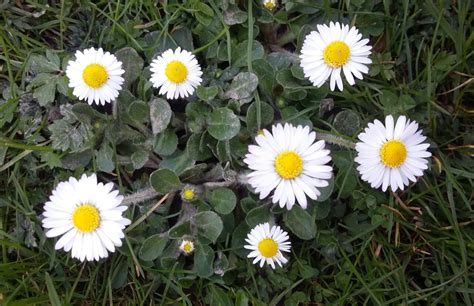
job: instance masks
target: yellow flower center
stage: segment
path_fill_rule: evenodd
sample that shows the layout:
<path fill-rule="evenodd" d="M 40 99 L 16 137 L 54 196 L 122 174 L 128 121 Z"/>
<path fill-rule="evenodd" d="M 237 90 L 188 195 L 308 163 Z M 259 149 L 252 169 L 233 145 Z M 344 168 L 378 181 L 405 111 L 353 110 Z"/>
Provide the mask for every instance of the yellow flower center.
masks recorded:
<path fill-rule="evenodd" d="M 275 8 L 275 4 L 274 2 L 270 0 L 271 1 L 265 1 L 264 6 L 269 10 L 273 10 Z"/>
<path fill-rule="evenodd" d="M 183 197 L 184 199 L 189 201 L 193 199 L 194 197 L 194 191 L 191 189 L 185 189 L 183 193 Z"/>
<path fill-rule="evenodd" d="M 187 67 L 181 62 L 179 61 L 171 61 L 167 66 L 165 70 L 165 73 L 169 81 L 173 82 L 174 83 L 179 84 L 183 82 L 187 79 L 188 71 Z"/>
<path fill-rule="evenodd" d="M 84 69 L 83 74 L 83 79 L 86 84 L 90 87 L 96 89 L 96 88 L 100 88 L 106 82 L 108 78 L 108 74 L 106 70 L 103 65 L 97 64 L 90 64 Z"/>
<path fill-rule="evenodd" d="M 192 247 L 191 243 L 187 242 L 188 243 L 185 243 L 183 247 L 183 251 L 186 253 L 190 253 L 193 249 L 193 245 Z"/>
<path fill-rule="evenodd" d="M 275 169 L 278 174 L 283 178 L 289 180 L 287 179 L 292 179 L 300 175 L 303 170 L 303 161 L 299 154 L 293 151 L 284 151 L 278 155 L 275 160 Z"/>
<path fill-rule="evenodd" d="M 384 165 L 391 168 L 396 168 L 402 165 L 405 160 L 407 156 L 407 150 L 405 145 L 401 142 L 397 140 L 392 140 L 387 142 L 381 147 L 380 152 L 380 157 Z"/>
<path fill-rule="evenodd" d="M 340 41 L 334 41 L 328 45 L 325 49 L 323 53 L 323 59 L 327 65 L 333 68 L 338 68 L 346 64 L 349 59 L 350 55 L 350 49 L 348 45 L 344 42 Z"/>
<path fill-rule="evenodd" d="M 270 238 L 266 238 L 262 240 L 261 240 L 258 245 L 258 249 L 260 253 L 263 257 L 270 258 L 274 257 L 277 253 L 278 249 L 278 245 L 274 239 Z"/>
<path fill-rule="evenodd" d="M 100 216 L 98 209 L 94 206 L 89 204 L 85 204 L 76 208 L 72 216 L 72 220 L 74 225 L 80 232 L 87 233 L 94 231 L 99 226 L 101 221 Z"/>

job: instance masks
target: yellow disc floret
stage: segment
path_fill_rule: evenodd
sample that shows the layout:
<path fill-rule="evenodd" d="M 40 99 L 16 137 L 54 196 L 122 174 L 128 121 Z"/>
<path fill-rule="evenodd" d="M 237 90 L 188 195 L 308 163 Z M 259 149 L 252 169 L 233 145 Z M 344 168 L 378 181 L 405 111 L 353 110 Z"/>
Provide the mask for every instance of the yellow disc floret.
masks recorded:
<path fill-rule="evenodd" d="M 323 55 L 324 62 L 329 66 L 333 68 L 338 68 L 344 65 L 348 62 L 350 55 L 350 49 L 348 45 L 344 42 L 340 41 L 334 41 L 327 46 L 324 50 Z"/>
<path fill-rule="evenodd" d="M 391 140 L 382 145 L 380 152 L 380 157 L 384 165 L 391 168 L 396 168 L 401 166 L 404 162 L 407 156 L 407 150 L 405 145 L 401 142 L 397 140 Z"/>
<path fill-rule="evenodd" d="M 188 201 L 190 201 L 194 199 L 195 194 L 193 189 L 184 189 L 182 193 L 183 198 Z"/>
<path fill-rule="evenodd" d="M 303 161 L 299 154 L 293 151 L 283 151 L 276 157 L 274 166 L 276 171 L 279 175 L 281 177 L 285 179 L 292 179 L 300 175 L 303 170 Z"/>
<path fill-rule="evenodd" d="M 264 5 L 268 10 L 272 10 L 274 9 L 276 5 L 275 4 L 275 0 L 266 0 L 265 2 L 264 0 Z"/>
<path fill-rule="evenodd" d="M 278 245 L 274 239 L 270 238 L 266 238 L 262 240 L 261 240 L 258 245 L 258 249 L 260 253 L 263 257 L 270 258 L 274 257 L 277 253 L 278 249 Z"/>
<path fill-rule="evenodd" d="M 86 84 L 90 87 L 95 89 L 99 88 L 105 84 L 108 78 L 108 74 L 106 70 L 103 65 L 97 64 L 90 64 L 84 69 L 83 74 L 83 79 Z"/>
<path fill-rule="evenodd" d="M 187 240 L 183 240 L 180 246 L 181 251 L 186 255 L 189 254 L 194 251 L 194 243 L 191 241 Z"/>
<path fill-rule="evenodd" d="M 176 60 L 168 63 L 167 67 L 166 65 L 165 73 L 169 81 L 176 84 L 180 84 L 184 82 L 187 78 L 188 74 L 188 70 L 186 66 L 181 62 Z"/>
<path fill-rule="evenodd" d="M 88 204 L 83 204 L 75 209 L 72 216 L 72 220 L 74 225 L 80 232 L 85 233 L 94 232 L 100 224 L 101 220 L 99 210 L 95 206 Z"/>

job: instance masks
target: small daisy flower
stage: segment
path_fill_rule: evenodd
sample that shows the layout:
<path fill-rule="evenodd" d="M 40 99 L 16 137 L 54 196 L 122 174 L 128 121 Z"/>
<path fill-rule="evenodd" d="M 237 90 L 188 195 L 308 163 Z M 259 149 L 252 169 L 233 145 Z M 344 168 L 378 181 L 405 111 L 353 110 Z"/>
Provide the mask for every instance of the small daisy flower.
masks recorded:
<path fill-rule="evenodd" d="M 325 25 L 317 25 L 318 31 L 313 31 L 307 35 L 304 41 L 300 57 L 304 75 L 312 82 L 314 86 L 321 87 L 330 77 L 330 90 L 334 91 L 336 83 L 339 90 L 343 91 L 343 84 L 341 76 L 341 69 L 349 85 L 355 85 L 354 76 L 359 79 L 363 78 L 362 73 L 367 74 L 369 69 L 366 65 L 372 62 L 369 57 L 372 47 L 367 45 L 369 39 L 361 39 L 362 37 L 357 28 L 331 22 L 329 26 Z"/>
<path fill-rule="evenodd" d="M 46 238 L 61 236 L 55 245 L 56 251 L 63 248 L 67 252 L 71 251 L 72 258 L 90 261 L 108 257 L 108 252 L 114 252 L 116 247 L 121 247 L 124 236 L 123 230 L 131 221 L 121 215 L 128 208 L 120 205 L 124 197 L 118 194 L 118 190 L 113 190 L 113 184 L 98 183 L 96 175 L 87 176 L 83 174 L 79 181 L 72 177 L 67 181 L 59 183 L 57 187 L 53 190 L 48 202 L 45 203 L 42 223 L 44 228 L 47 229 Z"/>
<path fill-rule="evenodd" d="M 194 250 L 194 243 L 192 241 L 188 240 L 183 240 L 180 245 L 180 250 L 186 255 L 187 255 L 191 254 Z"/>
<path fill-rule="evenodd" d="M 76 51 L 76 60 L 67 62 L 66 74 L 69 79 L 69 87 L 73 88 L 73 95 L 82 100 L 87 100 L 88 104 L 92 105 L 93 103 L 105 105 L 105 103 L 109 103 L 117 98 L 122 87 L 124 80 L 121 75 L 125 72 L 122 68 L 122 63 L 113 55 L 108 52 L 104 52 L 101 47 L 98 50 L 92 48 L 81 51 Z"/>
<path fill-rule="evenodd" d="M 368 125 L 358 137 L 361 141 L 356 144 L 357 157 L 354 159 L 359 165 L 357 168 L 363 180 L 371 184 L 371 187 L 376 188 L 382 186 L 382 190 L 386 191 L 389 185 L 392 191 L 403 190 L 409 183 L 409 181 L 416 182 L 418 176 L 422 176 L 427 167 L 428 162 L 427 158 L 431 156 L 431 153 L 427 151 L 429 144 L 423 142 L 427 139 L 422 134 L 422 130 L 418 130 L 418 123 L 409 120 L 404 116 L 400 116 L 395 125 L 393 117 L 390 115 L 385 118 L 385 127 L 378 119 Z"/>
<path fill-rule="evenodd" d="M 276 0 L 263 0 L 263 6 L 269 10 L 272 10 L 276 8 L 277 2 Z"/>
<path fill-rule="evenodd" d="M 290 252 L 291 246 L 289 239 L 288 233 L 283 230 L 278 226 L 274 226 L 270 227 L 269 223 L 264 223 L 258 225 L 252 229 L 245 240 L 248 244 L 243 247 L 252 251 L 248 254 L 248 258 L 254 258 L 253 265 L 260 261 L 260 268 L 266 263 L 270 265 L 275 270 L 275 261 L 280 267 L 288 261 L 282 254 L 282 252 Z"/>
<path fill-rule="evenodd" d="M 307 200 L 306 195 L 315 201 L 321 194 L 318 188 L 329 186 L 328 180 L 332 177 L 332 167 L 326 165 L 331 159 L 329 150 L 324 150 L 325 142 L 321 140 L 314 143 L 317 134 L 310 131 L 309 127 L 295 126 L 287 123 L 283 126 L 279 124 L 272 127 L 272 134 L 264 128 L 263 135 L 259 135 L 255 138 L 257 145 L 249 145 L 249 153 L 245 157 L 244 161 L 252 171 L 248 176 L 250 185 L 255 189 L 261 199 L 266 197 L 274 190 L 272 199 L 273 203 L 279 203 L 280 208 L 286 206 L 289 211 L 296 202 L 303 208 L 307 208 Z"/>
<path fill-rule="evenodd" d="M 152 73 L 151 80 L 153 86 L 160 89 L 159 93 L 167 96 L 168 99 L 186 98 L 193 93 L 196 87 L 200 85 L 202 81 L 201 77 L 202 73 L 201 68 L 195 57 L 190 51 L 183 50 L 179 47 L 174 51 L 169 49 L 151 63 L 151 69 Z"/>
<path fill-rule="evenodd" d="M 181 192 L 181 196 L 183 200 L 190 202 L 194 200 L 195 200 L 196 196 L 195 188 L 192 186 L 188 185 L 186 186 L 185 186 Z"/>

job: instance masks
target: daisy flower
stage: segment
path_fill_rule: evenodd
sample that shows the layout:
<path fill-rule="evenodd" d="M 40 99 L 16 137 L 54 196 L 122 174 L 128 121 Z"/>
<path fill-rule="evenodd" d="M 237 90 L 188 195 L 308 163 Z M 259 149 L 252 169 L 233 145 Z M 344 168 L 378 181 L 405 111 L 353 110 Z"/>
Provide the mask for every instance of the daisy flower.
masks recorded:
<path fill-rule="evenodd" d="M 343 91 L 343 84 L 341 76 L 341 69 L 349 85 L 355 85 L 354 76 L 359 79 L 363 78 L 362 73 L 368 73 L 368 68 L 366 65 L 372 62 L 369 57 L 372 47 L 367 45 L 369 39 L 361 39 L 362 37 L 357 28 L 332 22 L 328 25 L 317 25 L 318 31 L 313 31 L 307 35 L 304 41 L 300 56 L 301 62 L 300 64 L 303 69 L 305 77 L 309 78 L 314 86 L 321 87 L 330 77 L 330 90 L 334 91 L 336 83 L 339 90 Z"/>
<path fill-rule="evenodd" d="M 187 97 L 193 93 L 196 87 L 200 85 L 202 81 L 201 77 L 202 73 L 201 68 L 195 57 L 190 51 L 183 50 L 179 47 L 174 51 L 169 49 L 151 63 L 151 69 L 152 73 L 151 80 L 153 87 L 160 88 L 159 93 L 167 96 L 168 99 L 176 99 L 180 97 L 184 98 Z"/>
<path fill-rule="evenodd" d="M 247 236 L 245 240 L 248 244 L 243 247 L 252 251 L 248 254 L 248 258 L 254 258 L 253 265 L 260 261 L 260 268 L 266 263 L 270 265 L 275 270 L 275 261 L 280 267 L 288 261 L 282 254 L 282 252 L 290 252 L 291 246 L 289 239 L 288 233 L 283 230 L 278 226 L 274 226 L 270 227 L 269 223 L 265 223 L 255 226 Z"/>
<path fill-rule="evenodd" d="M 114 252 L 116 246 L 121 247 L 124 236 L 123 230 L 131 221 L 121 215 L 128 208 L 120 205 L 124 197 L 118 194 L 118 190 L 113 190 L 113 184 L 98 183 L 96 175 L 87 176 L 83 174 L 79 181 L 72 177 L 67 181 L 59 183 L 57 187 L 53 190 L 48 202 L 45 203 L 42 223 L 44 228 L 47 229 L 46 237 L 54 237 L 61 236 L 54 246 L 56 250 L 63 249 L 67 252 L 71 251 L 72 257 L 84 261 L 98 260 L 107 257 L 109 252 Z"/>
<path fill-rule="evenodd" d="M 427 167 L 428 162 L 427 158 L 431 156 L 431 153 L 427 151 L 429 144 L 423 142 L 427 139 L 422 134 L 422 130 L 418 130 L 418 123 L 409 120 L 404 116 L 400 116 L 395 125 L 393 117 L 390 115 L 385 118 L 385 126 L 378 120 L 368 124 L 368 127 L 357 136 L 361 141 L 356 144 L 357 157 L 354 159 L 359 165 L 357 168 L 363 180 L 371 184 L 371 187 L 376 188 L 382 186 L 382 190 L 386 191 L 389 185 L 392 191 L 401 190 L 409 184 L 409 180 L 415 182 L 418 176 L 422 176 Z"/>
<path fill-rule="evenodd" d="M 113 55 L 108 52 L 104 52 L 101 47 L 98 50 L 92 48 L 81 51 L 76 51 L 76 60 L 67 62 L 66 74 L 69 79 L 69 87 L 73 88 L 73 95 L 82 100 L 87 100 L 88 104 L 92 105 L 93 103 L 105 105 L 105 103 L 109 103 L 117 98 L 122 87 L 124 80 L 121 75 L 125 72 L 122 68 L 122 63 Z"/>
<path fill-rule="evenodd" d="M 194 250 L 194 243 L 192 241 L 188 240 L 183 240 L 180 245 L 180 250 L 186 255 L 187 255 L 191 254 Z"/>
<path fill-rule="evenodd" d="M 328 181 L 332 175 L 332 167 L 326 165 L 331 159 L 329 150 L 324 149 L 326 143 L 322 140 L 315 142 L 316 132 L 310 132 L 309 127 L 295 126 L 287 123 L 283 126 L 279 124 L 272 127 L 272 134 L 264 128 L 263 135 L 259 135 L 255 138 L 257 145 L 249 145 L 249 152 L 245 157 L 244 161 L 252 171 L 248 176 L 250 185 L 255 189 L 261 199 L 266 197 L 274 190 L 272 201 L 282 207 L 286 206 L 289 211 L 296 202 L 303 208 L 307 208 L 307 200 L 306 195 L 315 201 L 321 193 L 318 188 L 328 186 Z"/>
<path fill-rule="evenodd" d="M 269 10 L 272 10 L 276 8 L 277 2 L 276 0 L 263 0 L 263 6 Z"/>
<path fill-rule="evenodd" d="M 196 191 L 194 187 L 190 185 L 186 185 L 181 192 L 181 196 L 183 200 L 190 202 L 195 200 L 196 198 Z"/>

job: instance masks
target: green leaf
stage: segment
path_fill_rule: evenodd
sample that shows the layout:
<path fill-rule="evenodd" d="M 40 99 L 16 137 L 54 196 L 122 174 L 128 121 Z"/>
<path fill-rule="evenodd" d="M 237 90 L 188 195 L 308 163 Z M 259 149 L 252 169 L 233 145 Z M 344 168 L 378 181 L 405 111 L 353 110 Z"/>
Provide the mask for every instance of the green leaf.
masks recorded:
<path fill-rule="evenodd" d="M 266 206 L 259 206 L 249 211 L 245 219 L 246 223 L 251 227 L 253 227 L 259 224 L 263 223 L 268 222 L 272 219 L 272 215 L 268 207 Z"/>
<path fill-rule="evenodd" d="M 213 249 L 206 245 L 198 244 L 195 251 L 194 256 L 194 265 L 193 269 L 199 277 L 210 277 L 213 273 L 213 264 L 215 255 Z"/>
<path fill-rule="evenodd" d="M 196 88 L 196 93 L 199 99 L 209 102 L 213 100 L 215 98 L 219 91 L 219 89 L 217 86 L 203 87 L 205 86 L 200 86 Z"/>
<path fill-rule="evenodd" d="M 151 185 L 157 192 L 162 193 L 166 193 L 180 189 L 181 183 L 177 175 L 172 170 L 166 169 L 161 169 L 154 171 L 151 175 L 149 180 Z"/>
<path fill-rule="evenodd" d="M 48 295 L 52 306 L 59 306 L 63 305 L 63 304 L 60 299 L 52 280 L 50 276 L 46 271 L 45 274 L 45 278 L 46 284 L 48 291 Z"/>
<path fill-rule="evenodd" d="M 247 111 L 246 119 L 248 131 L 254 134 L 258 133 L 257 116 L 257 111 L 256 102 L 250 105 Z M 261 128 L 272 123 L 274 119 L 274 111 L 272 107 L 268 104 L 264 102 L 261 102 Z"/>
<path fill-rule="evenodd" d="M 208 239 L 214 243 L 217 239 L 223 229 L 223 223 L 221 218 L 215 213 L 211 211 L 203 211 L 205 212 L 200 212 L 193 216 L 192 221 L 194 225 L 198 227 L 199 231 L 199 234 Z"/>
<path fill-rule="evenodd" d="M 156 234 L 149 237 L 145 240 L 140 248 L 139 252 L 139 256 L 142 260 L 147 261 L 152 261 L 159 257 L 163 252 L 169 240 L 161 234 Z"/>
<path fill-rule="evenodd" d="M 191 167 L 195 164 L 195 160 L 185 151 L 181 152 L 177 152 L 161 161 L 160 166 L 162 168 L 170 169 L 171 170 L 178 175 L 181 175 L 185 170 L 190 168 Z"/>
<path fill-rule="evenodd" d="M 321 202 L 325 201 L 329 198 L 333 191 L 334 187 L 334 177 L 332 177 L 329 181 L 329 185 L 325 187 L 319 188 L 319 190 L 321 193 L 321 195 L 314 201 Z"/>
<path fill-rule="evenodd" d="M 65 151 L 69 149 L 73 152 L 79 152 L 89 147 L 94 136 L 91 125 L 87 123 L 71 124 L 63 119 L 59 119 L 61 120 L 57 120 L 48 127 L 51 132 L 52 147 L 55 149 Z"/>
<path fill-rule="evenodd" d="M 53 55 L 50 53 L 46 55 L 49 55 L 50 59 L 44 56 L 40 55 L 32 55 L 29 60 L 29 68 L 34 72 L 37 74 L 42 73 L 47 73 L 56 72 L 60 71 L 60 67 L 59 58 L 56 62 L 57 55 Z"/>
<path fill-rule="evenodd" d="M 339 132 L 345 135 L 352 136 L 360 129 L 360 119 L 358 115 L 358 114 L 351 110 L 344 110 L 340 112 L 335 116 L 333 125 Z"/>
<path fill-rule="evenodd" d="M 147 151 L 143 150 L 138 150 L 140 151 L 135 151 L 131 156 L 132 166 L 133 164 L 134 169 L 140 169 L 145 165 L 149 158 L 149 154 Z"/>
<path fill-rule="evenodd" d="M 234 78 L 229 88 L 225 94 L 225 97 L 236 100 L 244 99 L 250 97 L 253 92 L 254 92 L 258 85 L 258 77 L 254 73 L 248 72 L 241 72 Z"/>
<path fill-rule="evenodd" d="M 49 82 L 44 83 L 44 85 L 37 87 L 33 92 L 33 97 L 37 99 L 39 104 L 42 106 L 44 106 L 53 102 L 55 97 L 56 91 L 56 83 L 54 79 L 52 81 L 50 78 Z"/>
<path fill-rule="evenodd" d="M 236 205 L 237 199 L 233 191 L 227 188 L 219 188 L 214 190 L 210 193 L 209 202 L 213 207 L 215 211 L 221 214 L 225 215 L 231 213 L 234 209 Z"/>
<path fill-rule="evenodd" d="M 115 55 L 118 60 L 122 62 L 122 69 L 125 71 L 123 75 L 124 81 L 123 88 L 128 88 L 142 73 L 144 62 L 136 50 L 130 47 L 125 47 L 116 52 Z"/>
<path fill-rule="evenodd" d="M 212 139 L 206 132 L 202 134 L 192 134 L 189 138 L 187 143 L 186 148 L 188 155 L 192 155 L 194 159 L 198 161 L 202 161 L 212 157 L 212 153 L 209 147 L 210 143 Z"/>
<path fill-rule="evenodd" d="M 242 258 L 246 258 L 248 254 L 248 251 L 243 247 L 246 243 L 245 240 L 252 227 L 251 227 L 244 221 L 243 221 L 235 228 L 233 232 L 231 237 L 232 241 L 231 242 L 231 246 L 234 251 L 233 252 L 237 255 Z"/>
<path fill-rule="evenodd" d="M 202 132 L 204 128 L 206 123 L 206 119 L 209 115 L 210 109 L 208 106 L 203 103 L 192 102 L 187 104 L 185 110 L 187 121 L 187 125 L 190 131 L 194 133 L 198 133 Z"/>
<path fill-rule="evenodd" d="M 253 65 L 254 72 L 257 76 L 259 81 L 259 87 L 268 97 L 272 97 L 273 93 L 273 88 L 275 84 L 275 70 L 272 65 L 271 65 L 264 59 L 254 60 Z"/>
<path fill-rule="evenodd" d="M 247 19 L 247 13 L 240 10 L 238 6 L 234 4 L 230 4 L 227 10 L 225 10 L 223 14 L 224 20 L 224 22 L 228 25 L 242 24 L 243 23 L 248 20 Z"/>
<path fill-rule="evenodd" d="M 208 130 L 209 134 L 218 140 L 228 140 L 232 138 L 237 135 L 240 130 L 240 119 L 229 109 L 224 107 L 216 109 L 209 117 L 208 120 Z"/>
<path fill-rule="evenodd" d="M 150 118 L 152 127 L 152 131 L 154 135 L 159 133 L 166 129 L 171 120 L 172 112 L 169 104 L 166 100 L 159 98 L 154 98 L 150 103 Z"/>
<path fill-rule="evenodd" d="M 302 86 L 297 79 L 294 78 L 292 73 L 290 69 L 282 69 L 277 72 L 276 76 L 276 80 L 283 88 L 288 89 L 298 89 Z"/>
<path fill-rule="evenodd" d="M 169 228 L 168 234 L 169 238 L 174 239 L 181 239 L 185 236 L 191 235 L 191 225 L 189 221 L 183 223 L 177 224 L 170 229 Z"/>
<path fill-rule="evenodd" d="M 232 50 L 232 54 L 231 55 L 233 60 L 236 60 L 232 63 L 234 67 L 243 67 L 248 65 L 248 56 L 247 47 L 249 41 L 245 40 L 235 46 Z M 263 58 L 265 53 L 262 44 L 258 41 L 254 40 L 252 43 L 252 50 L 251 55 L 252 61 Z"/>
<path fill-rule="evenodd" d="M 287 211 L 284 215 L 284 221 L 288 228 L 298 237 L 304 240 L 309 240 L 314 238 L 316 234 L 316 225 L 314 219 L 308 212 L 304 210 L 298 205 L 294 205 L 291 210 Z"/>
<path fill-rule="evenodd" d="M 106 172 L 110 172 L 114 170 L 115 169 L 115 165 L 113 159 L 114 153 L 112 148 L 108 143 L 104 143 L 101 147 L 99 151 L 97 151 L 96 157 L 96 161 L 98 169 L 101 171 Z"/>
<path fill-rule="evenodd" d="M 128 108 L 128 114 L 132 119 L 137 121 L 140 122 L 146 122 L 148 121 L 150 117 L 149 113 L 150 113 L 149 105 L 146 102 L 138 100 L 131 103 Z"/>
<path fill-rule="evenodd" d="M 172 154 L 176 150 L 178 142 L 178 138 L 175 133 L 171 130 L 167 129 L 161 133 L 155 138 L 154 149 L 154 150 L 157 154 L 167 156 Z"/>

